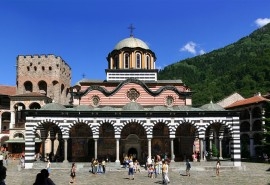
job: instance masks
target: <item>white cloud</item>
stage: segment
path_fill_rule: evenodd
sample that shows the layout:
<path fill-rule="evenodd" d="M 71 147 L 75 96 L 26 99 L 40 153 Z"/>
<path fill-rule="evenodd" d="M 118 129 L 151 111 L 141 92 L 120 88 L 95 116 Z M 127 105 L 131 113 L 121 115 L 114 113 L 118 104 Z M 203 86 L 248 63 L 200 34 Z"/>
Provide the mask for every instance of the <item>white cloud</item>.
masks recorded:
<path fill-rule="evenodd" d="M 255 20 L 255 24 L 259 27 L 262 27 L 267 24 L 270 23 L 270 18 L 259 18 Z"/>
<path fill-rule="evenodd" d="M 182 51 L 186 51 L 195 55 L 196 55 L 196 52 L 197 54 L 195 47 L 196 49 L 197 44 L 191 41 L 189 42 L 179 50 Z"/>
<path fill-rule="evenodd" d="M 202 48 L 199 52 L 199 55 L 202 55 L 206 53 Z"/>
<path fill-rule="evenodd" d="M 192 41 L 190 41 L 184 45 L 180 50 L 181 51 L 189 52 L 190 53 L 194 55 L 202 55 L 206 53 L 199 45 Z"/>

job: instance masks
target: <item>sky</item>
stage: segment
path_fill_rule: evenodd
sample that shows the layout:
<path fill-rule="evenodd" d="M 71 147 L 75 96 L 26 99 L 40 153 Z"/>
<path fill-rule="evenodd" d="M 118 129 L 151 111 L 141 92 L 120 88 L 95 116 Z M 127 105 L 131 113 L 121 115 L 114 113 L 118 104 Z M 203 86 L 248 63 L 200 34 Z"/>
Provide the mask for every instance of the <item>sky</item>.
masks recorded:
<path fill-rule="evenodd" d="M 173 63 L 222 48 L 250 34 L 257 29 L 270 22 L 270 1 L 266 0 L 10 0 L 9 0 L 0 0 L 0 85 L 16 85 L 16 60 L 18 55 L 43 55 L 53 54 L 62 58 L 72 69 L 72 86 L 84 77 L 88 79 L 99 80 L 106 80 L 105 70 L 108 66 L 106 58 L 117 43 L 131 35 L 128 27 L 132 24 L 135 28 L 133 32 L 133 36 L 144 41 L 156 55 L 156 68 L 161 69 Z"/>

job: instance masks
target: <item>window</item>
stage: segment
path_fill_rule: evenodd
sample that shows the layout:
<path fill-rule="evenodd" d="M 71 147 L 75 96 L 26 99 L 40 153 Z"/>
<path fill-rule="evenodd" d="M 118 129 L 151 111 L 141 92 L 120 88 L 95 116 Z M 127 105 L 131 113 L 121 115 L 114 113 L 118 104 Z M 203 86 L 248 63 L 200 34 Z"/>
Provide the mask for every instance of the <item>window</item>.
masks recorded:
<path fill-rule="evenodd" d="M 100 101 L 100 100 L 99 96 L 96 95 L 92 97 L 92 102 L 93 106 L 97 107 L 99 105 Z"/>
<path fill-rule="evenodd" d="M 150 69 L 150 58 L 147 54 L 146 59 L 146 69 Z"/>
<path fill-rule="evenodd" d="M 118 55 L 114 57 L 113 68 L 114 69 L 118 69 L 119 67 L 119 59 Z"/>
<path fill-rule="evenodd" d="M 171 106 L 172 106 L 174 102 L 174 98 L 172 96 L 168 96 L 167 95 L 165 104 L 170 107 Z"/>
<path fill-rule="evenodd" d="M 134 88 L 130 89 L 127 93 L 127 97 L 130 99 L 128 100 L 135 101 L 136 101 L 140 95 L 140 93 L 135 89 Z"/>
<path fill-rule="evenodd" d="M 128 53 L 125 53 L 124 56 L 124 68 L 127 69 L 129 68 L 129 59 L 130 57 Z"/>
<path fill-rule="evenodd" d="M 138 53 L 136 55 L 136 68 L 139 69 L 141 68 L 141 55 L 142 54 Z"/>

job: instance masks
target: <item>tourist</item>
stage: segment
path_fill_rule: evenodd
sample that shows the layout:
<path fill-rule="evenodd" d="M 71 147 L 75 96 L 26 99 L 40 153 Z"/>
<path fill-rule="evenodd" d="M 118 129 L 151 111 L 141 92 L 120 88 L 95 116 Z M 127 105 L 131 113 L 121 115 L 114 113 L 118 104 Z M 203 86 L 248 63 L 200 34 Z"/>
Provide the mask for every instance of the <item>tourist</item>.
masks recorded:
<path fill-rule="evenodd" d="M 189 159 L 186 159 L 186 176 L 190 176 L 191 163 L 190 163 Z"/>
<path fill-rule="evenodd" d="M 51 171 L 51 164 L 50 160 L 48 160 L 46 168 L 48 172 L 48 173 L 50 177 Z"/>
<path fill-rule="evenodd" d="M 0 166 L 0 185 L 6 185 L 5 181 L 7 168 L 5 166 L 1 165 Z"/>
<path fill-rule="evenodd" d="M 71 177 L 70 184 L 76 183 L 75 182 L 76 172 L 76 168 L 75 163 L 72 163 L 71 171 L 70 176 Z"/>
<path fill-rule="evenodd" d="M 101 163 L 102 169 L 104 174 L 106 171 L 106 162 L 104 158 Z"/>
<path fill-rule="evenodd" d="M 165 159 L 165 161 L 163 161 L 162 170 L 162 178 L 163 184 L 167 184 L 171 182 L 170 181 L 168 176 L 168 172 L 169 166 L 168 168 L 168 163 Z"/>
<path fill-rule="evenodd" d="M 216 165 L 216 175 L 219 176 L 221 163 L 220 164 L 220 160 L 218 158 Z"/>
<path fill-rule="evenodd" d="M 129 164 L 129 168 L 128 173 L 130 181 L 131 179 L 134 180 L 134 165 L 133 160 L 130 160 Z"/>
<path fill-rule="evenodd" d="M 41 172 L 41 174 L 43 174 L 46 184 L 47 185 L 55 185 L 55 184 L 51 179 L 49 176 L 49 173 L 47 169 L 42 169 Z"/>

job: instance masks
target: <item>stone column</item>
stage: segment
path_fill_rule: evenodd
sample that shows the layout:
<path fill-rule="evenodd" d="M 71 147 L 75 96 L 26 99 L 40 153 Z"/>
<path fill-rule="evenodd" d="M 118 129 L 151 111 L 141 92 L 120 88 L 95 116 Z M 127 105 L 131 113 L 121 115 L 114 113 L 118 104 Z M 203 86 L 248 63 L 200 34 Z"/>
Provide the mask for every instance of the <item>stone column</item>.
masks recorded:
<path fill-rule="evenodd" d="M 63 162 L 67 163 L 68 162 L 67 157 L 67 144 L 68 146 L 67 140 L 69 139 L 65 138 L 64 139 L 64 161 Z"/>
<path fill-rule="evenodd" d="M 151 138 L 148 138 L 148 156 L 151 160 L 152 159 L 151 154 Z"/>
<path fill-rule="evenodd" d="M 204 140 L 201 138 L 199 138 L 199 144 L 200 148 L 199 146 L 200 157 L 199 161 L 204 161 Z"/>
<path fill-rule="evenodd" d="M 2 115 L 0 110 L 0 134 L 2 131 Z M 11 128 L 10 125 L 9 127 Z"/>
<path fill-rule="evenodd" d="M 97 159 L 97 143 L 98 139 L 94 139 L 95 145 L 95 151 L 94 156 L 95 154 L 95 159 Z"/>
<path fill-rule="evenodd" d="M 11 111 L 11 118 L 9 127 L 10 129 L 15 127 L 15 112 L 13 111 Z"/>
<path fill-rule="evenodd" d="M 171 138 L 171 162 L 175 162 L 174 159 L 175 158 L 174 151 L 174 141 L 173 140 L 175 139 Z"/>
<path fill-rule="evenodd" d="M 250 150 L 249 148 L 250 152 L 250 156 L 253 157 L 254 157 L 254 138 L 251 137 L 250 140 Z"/>
<path fill-rule="evenodd" d="M 120 163 L 119 154 L 119 149 L 120 151 L 119 146 L 119 139 L 117 136 L 116 141 L 116 159 L 115 163 L 120 164 L 122 163 Z M 120 136 L 119 135 L 119 137 L 120 137 Z"/>
<path fill-rule="evenodd" d="M 220 137 L 219 140 L 219 159 L 223 159 L 222 154 L 222 139 L 224 138 Z"/>

